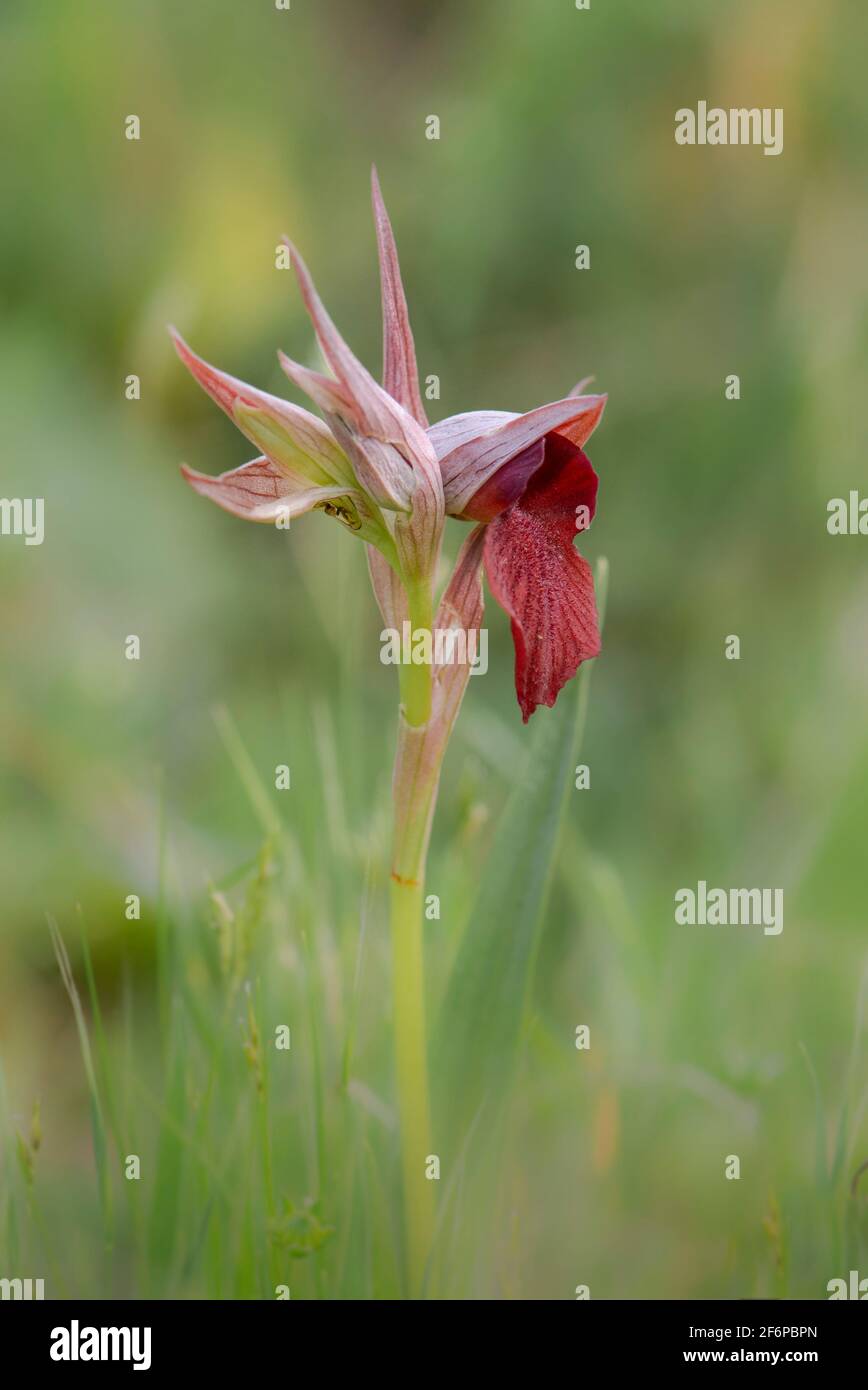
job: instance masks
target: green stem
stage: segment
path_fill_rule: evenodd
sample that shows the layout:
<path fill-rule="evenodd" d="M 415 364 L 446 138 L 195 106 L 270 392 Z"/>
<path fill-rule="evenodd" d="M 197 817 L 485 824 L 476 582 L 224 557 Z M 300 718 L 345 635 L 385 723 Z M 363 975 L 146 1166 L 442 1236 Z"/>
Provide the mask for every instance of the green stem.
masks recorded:
<path fill-rule="evenodd" d="M 401 709 L 394 783 L 394 852 L 391 880 L 391 924 L 395 1045 L 398 1097 L 400 1117 L 407 1274 L 411 1298 L 420 1297 L 433 1241 L 435 1218 L 434 1187 L 426 1177 L 426 1161 L 431 1151 L 431 1126 L 428 1078 L 423 943 L 424 883 L 428 837 L 443 750 L 432 722 L 432 667 L 426 664 L 400 666 Z M 433 625 L 430 590 L 408 591 L 409 615 L 413 630 Z"/>
<path fill-rule="evenodd" d="M 432 670 L 429 664 L 401 664 L 399 668 L 401 702 L 404 716 L 409 725 L 416 727 L 426 724 L 430 718 L 432 691 Z M 430 589 L 423 585 L 408 589 L 408 615 L 413 633 L 422 629 L 431 629 L 433 624 L 433 609 Z"/>
<path fill-rule="evenodd" d="M 401 1130 L 401 1143 L 408 1281 L 411 1297 L 417 1297 L 421 1291 L 434 1232 L 434 1189 L 425 1175 L 426 1160 L 431 1151 L 429 1098 L 427 1069 L 422 929 L 422 884 L 399 883 L 393 879 L 391 897 L 395 1045 Z"/>

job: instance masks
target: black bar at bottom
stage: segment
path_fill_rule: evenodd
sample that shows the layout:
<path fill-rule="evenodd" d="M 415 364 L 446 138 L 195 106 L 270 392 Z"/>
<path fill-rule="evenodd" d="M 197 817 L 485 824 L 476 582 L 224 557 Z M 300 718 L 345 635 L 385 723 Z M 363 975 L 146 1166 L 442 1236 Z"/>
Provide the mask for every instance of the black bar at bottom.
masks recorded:
<path fill-rule="evenodd" d="M 375 1353 L 376 1305 L 293 1302 L 48 1302 L 4 1301 L 0 1303 L 0 1342 L 4 1364 L 61 1376 L 110 1369 L 113 1374 L 159 1375 L 177 1371 L 252 1376 L 258 1369 L 298 1366 L 296 1355 L 305 1348 L 323 1365 L 345 1355 L 357 1365 L 386 1353 Z M 862 1362 L 868 1331 L 868 1310 L 838 1302 L 711 1302 L 677 1303 L 590 1300 L 573 1304 L 568 1317 L 547 1314 L 545 1349 L 550 1350 L 552 1334 L 568 1337 L 574 1366 L 601 1364 L 614 1371 L 636 1369 L 651 1371 L 719 1365 L 813 1366 L 826 1372 Z M 401 1313 L 396 1330 L 394 1304 L 380 1335 L 387 1337 L 423 1316 L 431 1331 L 422 1344 L 422 1368 L 429 1374 L 441 1357 L 447 1374 L 456 1354 L 449 1338 L 444 1339 L 443 1304 Z M 490 1329 L 479 1322 L 479 1304 L 467 1332 L 487 1358 L 497 1348 Z M 517 1325 L 512 1321 L 501 1345 L 507 1352 Z M 512 1305 L 521 1322 L 526 1314 Z M 342 1341 L 332 1340 L 339 1329 Z"/>

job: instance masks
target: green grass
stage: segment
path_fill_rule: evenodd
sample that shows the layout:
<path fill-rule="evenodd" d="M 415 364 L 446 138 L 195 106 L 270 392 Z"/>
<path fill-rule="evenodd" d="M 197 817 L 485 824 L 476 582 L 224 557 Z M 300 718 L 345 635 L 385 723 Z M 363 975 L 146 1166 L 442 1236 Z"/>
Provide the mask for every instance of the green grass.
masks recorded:
<path fill-rule="evenodd" d="M 89 1151 L 79 1153 L 72 1173 L 55 1147 L 50 1167 L 38 1130 L 51 1134 L 57 1117 L 49 1105 L 32 1135 L 1 1108 L 6 1155 L 3 1226 L 3 1263 L 47 1271 L 54 1292 L 82 1297 L 271 1298 L 287 1287 L 293 1298 L 393 1298 L 405 1295 L 387 979 L 384 814 L 348 807 L 337 775 L 330 714 L 319 707 L 309 748 L 330 802 L 328 843 L 314 854 L 292 833 L 293 805 L 270 791 L 236 724 L 224 709 L 213 724 L 256 824 L 266 836 L 255 853 L 183 903 L 172 881 L 171 828 L 165 833 L 158 899 L 123 931 L 150 933 L 155 953 L 144 966 L 121 945 L 120 986 L 103 1005 L 85 921 L 48 925 L 80 1052 L 77 1065 L 90 1122 Z M 576 818 L 572 749 L 561 746 L 575 696 L 541 723 L 489 859 L 488 894 L 446 932 L 428 931 L 429 998 L 434 1028 L 435 1144 L 441 1159 L 436 1240 L 426 1292 L 433 1297 L 570 1297 L 573 1284 L 590 1281 L 593 1295 L 822 1297 L 827 1278 L 867 1261 L 865 1191 L 850 1188 L 864 1142 L 866 1101 L 865 978 L 855 1000 L 848 1059 L 837 1078 L 820 1072 L 807 1045 L 781 1060 L 775 1076 L 737 1082 L 688 1061 L 678 1012 L 687 1002 L 669 994 L 675 1020 L 661 1029 L 666 981 L 611 863 L 587 848 Z M 508 883 L 528 882 L 562 812 L 509 849 L 512 878 L 499 858 L 526 781 L 525 810 L 565 771 L 566 821 L 542 940 L 523 949 L 498 985 L 498 953 L 513 950 L 520 921 L 498 897 Z M 584 922 L 580 955 L 586 987 L 563 1008 L 549 977 L 564 923 Z M 439 843 L 432 880 L 449 882 L 465 858 L 461 844 Z M 572 1018 L 592 1025 L 591 1051 L 574 1049 Z M 737 1152 L 744 1168 L 739 1184 L 724 1182 L 723 1158 Z M 687 1247 L 698 1263 L 686 1275 L 678 1251 Z M 291 1030 L 289 1051 L 274 1046 L 280 1027 Z M 131 1154 L 140 1158 L 140 1179 L 125 1177 Z M 611 1237 L 635 1227 L 627 1245 Z M 611 1033 L 612 1016 L 631 1022 Z"/>

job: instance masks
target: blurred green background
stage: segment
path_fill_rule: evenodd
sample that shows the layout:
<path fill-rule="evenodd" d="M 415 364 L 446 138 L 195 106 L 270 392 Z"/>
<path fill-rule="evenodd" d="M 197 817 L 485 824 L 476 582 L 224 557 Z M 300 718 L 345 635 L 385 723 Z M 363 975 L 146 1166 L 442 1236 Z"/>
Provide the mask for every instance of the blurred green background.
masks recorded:
<path fill-rule="evenodd" d="M 596 1297 L 824 1297 L 827 1280 L 868 1265 L 867 1185 L 848 1187 L 868 1151 L 868 1047 L 859 1012 L 868 894 L 868 540 L 827 536 L 826 502 L 866 482 L 860 413 L 868 356 L 865 259 L 868 11 L 854 0 L 596 0 L 582 13 L 568 0 L 322 0 L 116 3 L 33 0 L 0 15 L 4 217 L 0 222 L 2 495 L 46 498 L 45 544 L 0 539 L 1 776 L 0 1063 L 6 1084 L 0 1275 L 46 1276 L 55 1294 L 259 1296 L 285 1277 L 295 1297 L 390 1297 L 398 1288 L 385 882 L 395 694 L 360 546 L 318 514 L 282 533 L 229 518 L 183 486 L 180 462 L 215 474 L 250 457 L 247 444 L 179 366 L 164 329 L 171 320 L 206 358 L 258 386 L 288 395 L 274 350 L 316 361 L 299 293 L 273 256 L 284 231 L 298 243 L 341 330 L 373 371 L 380 366 L 378 283 L 367 177 L 376 160 L 400 249 L 422 376 L 441 378 L 432 419 L 475 408 L 523 410 L 563 395 L 589 372 L 611 400 L 589 452 L 601 478 L 600 508 L 584 552 L 611 561 L 608 615 L 583 750 L 592 789 L 571 794 L 508 1132 L 491 1174 L 501 1198 L 494 1235 L 459 1227 L 441 1286 L 449 1295 L 568 1299 L 581 1283 Z M 489 598 L 490 672 L 471 683 L 448 760 L 430 861 L 442 918 L 425 926 L 434 1011 L 527 736 L 514 699 L 508 622 Z M 703 877 L 712 885 L 784 887 L 784 933 L 676 927 L 672 895 Z M 784 108 L 785 150 L 677 147 L 673 112 L 697 103 Z M 56 916 L 84 1000 L 103 1111 L 97 1120 L 45 917 Z M 264 1083 L 261 1041 L 282 1021 L 292 1028 L 291 1062 Z M 119 1180 L 116 1148 L 143 1155 L 141 1183 Z M 292 791 L 271 791 L 277 763 L 292 766 Z M 141 922 L 124 919 L 126 895 L 141 895 Z M 577 1024 L 591 1025 L 590 1052 L 573 1047 Z M 124 399 L 127 374 L 141 376 L 141 401 Z M 727 635 L 740 635 L 741 661 L 723 659 Z M 127 635 L 141 636 L 141 661 L 124 659 Z M 141 117 L 141 141 L 123 138 L 127 115 Z M 591 246 L 590 270 L 574 269 L 577 244 Z M 728 374 L 740 375 L 741 400 L 724 399 Z M 729 1154 L 741 1157 L 741 1180 L 724 1179 Z"/>

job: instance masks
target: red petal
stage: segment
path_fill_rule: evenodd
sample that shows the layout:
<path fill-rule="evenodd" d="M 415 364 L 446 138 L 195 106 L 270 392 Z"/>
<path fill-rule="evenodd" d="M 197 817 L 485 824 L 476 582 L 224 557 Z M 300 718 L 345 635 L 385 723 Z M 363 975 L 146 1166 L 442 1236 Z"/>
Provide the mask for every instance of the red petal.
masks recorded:
<path fill-rule="evenodd" d="M 525 491 L 530 479 L 542 464 L 545 456 L 546 437 L 537 441 L 502 465 L 482 486 L 468 502 L 463 518 L 484 522 L 489 522 L 519 499 Z"/>
<path fill-rule="evenodd" d="M 556 434 L 547 438 L 545 461 L 532 478 L 524 495 L 485 527 L 485 567 L 492 593 L 510 617 L 516 656 L 515 671 L 516 692 L 525 723 L 539 704 L 553 705 L 561 688 L 575 673 L 582 662 L 599 654 L 600 642 L 591 568 L 575 549 L 577 507 L 585 506 L 593 517 L 598 479 L 586 455 Z"/>

